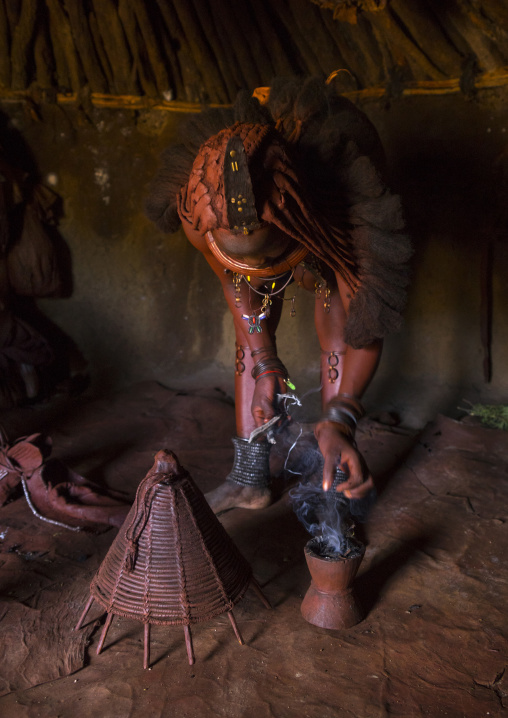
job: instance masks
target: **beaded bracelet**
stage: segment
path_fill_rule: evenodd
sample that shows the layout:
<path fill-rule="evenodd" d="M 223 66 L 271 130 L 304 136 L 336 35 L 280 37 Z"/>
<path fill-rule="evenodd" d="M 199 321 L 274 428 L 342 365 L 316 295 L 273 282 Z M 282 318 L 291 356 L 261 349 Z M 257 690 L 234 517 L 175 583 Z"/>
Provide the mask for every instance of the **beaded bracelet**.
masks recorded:
<path fill-rule="evenodd" d="M 270 471 L 269 460 L 271 444 L 266 441 L 256 442 L 249 443 L 249 440 L 234 436 L 233 441 L 235 453 L 233 466 L 231 471 L 226 480 L 243 486 L 248 486 L 258 488 L 267 488 L 270 483 Z"/>

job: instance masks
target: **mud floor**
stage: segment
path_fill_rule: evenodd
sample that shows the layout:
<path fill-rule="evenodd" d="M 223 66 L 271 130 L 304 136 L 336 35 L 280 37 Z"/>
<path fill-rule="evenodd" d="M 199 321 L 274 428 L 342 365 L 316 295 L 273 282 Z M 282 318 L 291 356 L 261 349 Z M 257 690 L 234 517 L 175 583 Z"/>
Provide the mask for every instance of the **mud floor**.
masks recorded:
<path fill-rule="evenodd" d="M 366 618 L 352 629 L 336 632 L 314 627 L 303 620 L 299 607 L 311 580 L 302 550 L 309 537 L 292 512 L 286 486 L 279 482 L 280 499 L 262 511 L 232 510 L 219 518 L 250 564 L 274 610 L 267 610 L 250 590 L 234 610 L 245 644 L 239 646 L 226 615 L 192 627 L 196 665 L 189 666 L 181 627 L 153 627 L 151 642 L 152 668 L 143 671 L 143 629 L 141 624 L 115 617 L 101 655 L 95 655 L 103 617 L 95 605 L 83 630 L 73 630 L 87 600 L 91 580 L 116 534 L 116 528 L 97 534 L 70 531 L 35 518 L 22 493 L 0 510 L 0 715 L 4 718 L 175 717 L 308 718 L 406 716 L 458 717 L 502 716 L 508 705 L 507 639 L 508 565 L 507 501 L 508 433 L 439 416 L 419 434 L 367 418 L 363 422 L 358 440 L 377 480 L 379 498 L 366 523 L 359 530 L 368 548 L 354 586 Z M 52 435 L 54 456 L 85 477 L 126 493 L 132 498 L 159 448 L 171 449 L 205 492 L 221 482 L 231 466 L 234 410 L 229 399 L 215 390 L 187 395 L 151 383 L 137 385 L 112 400 L 56 399 L 49 404 L 6 413 L 1 420 L 11 440 L 38 430 Z"/>

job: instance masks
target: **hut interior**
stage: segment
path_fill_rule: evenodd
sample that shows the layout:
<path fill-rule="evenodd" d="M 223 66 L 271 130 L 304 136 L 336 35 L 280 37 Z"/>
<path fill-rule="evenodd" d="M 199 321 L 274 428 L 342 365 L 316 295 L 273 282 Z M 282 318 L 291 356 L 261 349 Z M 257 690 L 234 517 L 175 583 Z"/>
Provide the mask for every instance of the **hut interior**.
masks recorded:
<path fill-rule="evenodd" d="M 0 714 L 6 718 L 166 716 L 244 718 L 426 716 L 456 718 L 503 715 L 508 706 L 507 641 L 508 372 L 504 363 L 508 350 L 508 5 L 502 0 L 155 0 L 0 0 L 0 501 Z M 91 582 L 117 534 L 119 524 L 77 530 L 79 519 L 60 520 L 41 508 L 49 495 L 75 506 L 100 494 L 129 506 L 159 449 L 172 450 L 203 493 L 223 482 L 233 461 L 235 333 L 217 278 L 181 231 L 164 235 L 144 216 L 144 197 L 163 150 L 175 140 L 180 124 L 209 107 L 230 107 L 239 91 L 268 87 L 276 76 L 332 76 L 335 89 L 365 113 L 378 130 L 388 158 L 389 186 L 400 195 L 414 251 L 403 330 L 387 338 L 375 379 L 367 390 L 356 440 L 374 476 L 378 499 L 356 530 L 367 549 L 354 586 L 364 619 L 341 631 L 310 625 L 299 610 L 311 580 L 303 552 L 309 536 L 292 510 L 287 459 L 297 438 L 309 436 L 319 416 L 320 348 L 313 331 L 313 297 L 297 292 L 294 318 L 285 309 L 278 335 L 279 352 L 304 400 L 272 451 L 278 500 L 264 510 L 231 509 L 218 518 L 250 566 L 272 610 L 249 591 L 234 609 L 245 644 L 240 646 L 225 614 L 192 626 L 196 662 L 190 666 L 182 626 L 152 625 L 149 668 L 143 669 L 143 626 L 115 614 L 101 654 L 97 654 L 105 617 L 95 604 L 80 630 L 74 630 L 90 593 Z M 64 481 L 43 484 L 36 502 L 27 478 L 39 453 L 44 464 L 60 465 Z M 12 351 L 16 326 L 24 350 L 35 352 L 33 365 Z M 32 326 L 44 340 L 34 347 L 22 332 Z M 66 493 L 77 476 L 81 493 Z"/>

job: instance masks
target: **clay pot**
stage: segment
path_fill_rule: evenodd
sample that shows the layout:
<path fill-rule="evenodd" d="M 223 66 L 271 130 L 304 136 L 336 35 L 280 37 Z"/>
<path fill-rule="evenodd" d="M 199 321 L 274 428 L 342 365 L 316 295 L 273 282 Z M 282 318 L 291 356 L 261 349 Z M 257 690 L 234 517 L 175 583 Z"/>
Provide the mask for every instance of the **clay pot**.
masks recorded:
<path fill-rule="evenodd" d="M 331 558 L 321 556 L 313 550 L 317 542 L 312 538 L 305 546 L 305 556 L 312 580 L 301 606 L 301 613 L 305 620 L 312 624 L 323 628 L 337 630 L 349 628 L 360 622 L 364 616 L 355 596 L 352 585 L 364 555 L 365 547 L 361 546 L 361 552 L 356 551 L 350 559 L 339 556 Z"/>

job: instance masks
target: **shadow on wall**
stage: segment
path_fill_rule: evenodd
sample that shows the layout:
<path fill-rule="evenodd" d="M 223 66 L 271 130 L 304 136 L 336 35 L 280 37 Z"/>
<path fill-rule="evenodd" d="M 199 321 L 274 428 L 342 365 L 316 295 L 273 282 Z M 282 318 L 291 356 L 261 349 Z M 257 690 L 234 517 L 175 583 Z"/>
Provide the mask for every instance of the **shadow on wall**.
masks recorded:
<path fill-rule="evenodd" d="M 391 366 L 384 373 L 387 385 L 378 399 L 388 399 L 401 389 L 419 394 L 412 402 L 423 401 L 427 412 L 453 410 L 468 391 L 478 395 L 508 395 L 507 376 L 493 353 L 496 346 L 500 359 L 507 349 L 506 316 L 508 297 L 506 285 L 506 253 L 503 249 L 508 223 L 506 200 L 508 193 L 507 153 L 508 135 L 499 106 L 494 112 L 492 106 L 459 98 L 443 98 L 424 102 L 409 99 L 395 104 L 379 122 L 391 162 L 394 188 L 401 193 L 409 228 L 415 247 L 412 282 L 404 332 L 387 343 Z"/>

